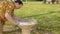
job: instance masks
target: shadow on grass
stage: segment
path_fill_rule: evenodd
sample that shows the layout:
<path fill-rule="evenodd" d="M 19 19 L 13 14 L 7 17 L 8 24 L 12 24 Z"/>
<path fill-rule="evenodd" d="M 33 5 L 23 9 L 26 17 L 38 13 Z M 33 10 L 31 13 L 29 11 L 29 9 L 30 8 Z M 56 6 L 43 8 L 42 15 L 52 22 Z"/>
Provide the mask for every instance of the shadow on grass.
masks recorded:
<path fill-rule="evenodd" d="M 9 31 L 5 31 L 2 33 L 7 34 L 16 34 L 21 33 L 21 29 L 20 28 L 15 30 Z"/>

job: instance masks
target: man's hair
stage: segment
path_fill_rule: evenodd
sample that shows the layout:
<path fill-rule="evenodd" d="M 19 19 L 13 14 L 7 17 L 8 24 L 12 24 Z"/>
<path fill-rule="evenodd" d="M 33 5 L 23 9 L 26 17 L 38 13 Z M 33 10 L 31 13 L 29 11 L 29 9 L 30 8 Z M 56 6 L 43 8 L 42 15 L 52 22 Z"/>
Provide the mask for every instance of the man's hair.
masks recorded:
<path fill-rule="evenodd" d="M 18 3 L 23 5 L 23 2 L 20 0 L 16 0 L 15 3 Z"/>

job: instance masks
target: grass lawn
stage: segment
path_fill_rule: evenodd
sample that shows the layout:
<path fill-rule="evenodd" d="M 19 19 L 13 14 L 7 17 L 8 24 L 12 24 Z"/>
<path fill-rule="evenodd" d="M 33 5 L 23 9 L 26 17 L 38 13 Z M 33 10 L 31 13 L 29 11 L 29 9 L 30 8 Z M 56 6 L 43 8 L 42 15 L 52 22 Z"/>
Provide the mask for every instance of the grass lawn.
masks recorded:
<path fill-rule="evenodd" d="M 33 18 L 38 20 L 38 25 L 34 26 L 34 27 L 37 31 L 40 31 L 42 34 L 44 34 L 44 32 L 50 32 L 55 34 L 60 34 L 60 5 L 59 4 L 54 4 L 53 6 L 52 4 L 41 4 L 41 3 L 34 2 L 34 3 L 33 2 L 24 3 L 23 7 L 21 9 L 15 10 L 15 15 L 22 18 Z M 6 25 L 10 25 L 7 22 Z M 42 31 L 42 32 L 41 31 Z"/>

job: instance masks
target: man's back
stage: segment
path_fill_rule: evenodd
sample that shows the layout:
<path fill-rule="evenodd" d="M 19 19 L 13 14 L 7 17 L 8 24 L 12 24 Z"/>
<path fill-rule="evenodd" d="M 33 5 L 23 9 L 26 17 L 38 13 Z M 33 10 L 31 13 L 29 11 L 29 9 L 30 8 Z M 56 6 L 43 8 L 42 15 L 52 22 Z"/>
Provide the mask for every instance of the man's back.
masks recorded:
<path fill-rule="evenodd" d="M 14 10 L 13 12 L 14 8 L 14 6 L 13 2 L 6 1 L 2 1 L 1 3 L 0 1 L 0 18 L 5 21 L 6 20 L 5 17 L 5 13 L 7 12 L 12 15 L 13 15 Z"/>

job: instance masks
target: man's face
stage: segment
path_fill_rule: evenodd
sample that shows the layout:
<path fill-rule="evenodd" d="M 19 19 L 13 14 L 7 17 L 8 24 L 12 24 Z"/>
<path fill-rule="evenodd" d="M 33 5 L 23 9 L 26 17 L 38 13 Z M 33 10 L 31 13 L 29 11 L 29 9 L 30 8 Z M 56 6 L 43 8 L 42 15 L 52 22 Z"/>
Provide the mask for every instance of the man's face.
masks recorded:
<path fill-rule="evenodd" d="M 15 4 L 15 8 L 18 9 L 22 7 L 22 4 L 16 3 Z"/>

